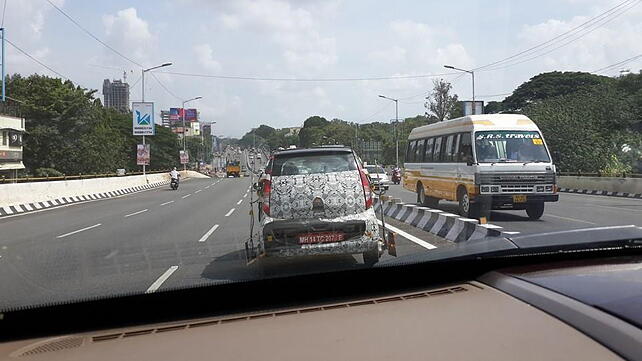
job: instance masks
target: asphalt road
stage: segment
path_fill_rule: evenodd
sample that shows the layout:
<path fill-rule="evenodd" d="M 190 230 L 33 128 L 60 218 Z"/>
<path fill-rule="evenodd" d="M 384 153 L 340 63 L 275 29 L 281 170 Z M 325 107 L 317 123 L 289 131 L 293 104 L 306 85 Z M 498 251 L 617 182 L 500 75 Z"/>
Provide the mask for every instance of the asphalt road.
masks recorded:
<path fill-rule="evenodd" d="M 575 229 L 605 226 L 628 225 L 642 226 L 642 200 L 603 196 L 582 195 L 569 193 L 560 193 L 559 202 L 546 203 L 544 214 L 540 220 L 534 221 L 529 220 L 525 211 L 492 211 L 489 223 L 503 227 L 505 231 L 517 234 L 530 234 Z M 406 190 L 400 185 L 391 185 L 390 189 L 386 194 L 396 198 L 400 198 L 407 203 L 416 203 L 416 193 Z M 453 213 L 457 213 L 457 202 L 440 201 L 439 209 Z"/>
<path fill-rule="evenodd" d="M 184 180 L 177 191 L 170 190 L 168 186 L 116 198 L 81 203 L 18 216 L 0 218 L 0 310 L 82 299 L 148 292 L 213 283 L 241 280 L 292 273 L 324 271 L 342 268 L 364 267 L 360 255 L 306 258 L 286 261 L 269 261 L 248 266 L 245 261 L 244 242 L 250 237 L 250 178 L 210 178 Z M 419 239 L 433 247 L 447 246 L 448 242 L 404 224 L 396 223 L 398 255 L 429 251 L 429 247 L 420 245 L 408 239 Z"/>

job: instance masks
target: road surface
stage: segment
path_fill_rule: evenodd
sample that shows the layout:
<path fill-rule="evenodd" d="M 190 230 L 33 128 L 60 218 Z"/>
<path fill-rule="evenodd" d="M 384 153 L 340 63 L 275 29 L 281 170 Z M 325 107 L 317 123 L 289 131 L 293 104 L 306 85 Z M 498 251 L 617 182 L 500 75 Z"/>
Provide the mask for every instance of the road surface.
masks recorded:
<path fill-rule="evenodd" d="M 181 182 L 179 189 L 173 192 L 168 186 L 116 198 L 83 203 L 0 219 L 0 310 L 94 297 L 99 297 L 158 291 L 204 284 L 249 279 L 277 274 L 308 272 L 331 269 L 363 267 L 361 256 L 334 256 L 274 263 L 266 262 L 264 267 L 246 266 L 243 243 L 250 235 L 250 177 L 215 179 L 191 179 Z M 397 241 L 399 255 L 428 251 L 429 247 L 416 243 L 417 238 L 434 247 L 446 246 L 448 242 L 404 224 L 395 223 L 400 234 Z"/>
<path fill-rule="evenodd" d="M 560 193 L 559 201 L 554 203 L 546 203 L 544 214 L 540 220 L 536 221 L 529 220 L 525 211 L 492 211 L 489 223 L 503 227 L 505 231 L 517 234 L 529 234 L 574 229 L 604 226 L 629 225 L 642 226 L 642 200 L 616 197 L 584 195 L 568 193 Z M 400 185 L 391 185 L 390 190 L 385 194 L 396 198 L 400 198 L 407 203 L 416 203 L 416 193 L 408 191 Z M 439 209 L 453 213 L 457 213 L 457 202 L 440 201 Z"/>

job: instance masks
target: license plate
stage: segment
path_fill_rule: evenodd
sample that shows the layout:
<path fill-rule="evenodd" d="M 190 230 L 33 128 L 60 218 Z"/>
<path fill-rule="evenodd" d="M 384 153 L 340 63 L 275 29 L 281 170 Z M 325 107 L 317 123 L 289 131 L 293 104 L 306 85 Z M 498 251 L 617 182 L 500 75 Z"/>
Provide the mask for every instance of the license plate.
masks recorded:
<path fill-rule="evenodd" d="M 344 233 L 338 232 L 320 232 L 318 233 L 313 233 L 301 234 L 297 237 L 299 237 L 299 244 L 308 244 L 329 243 L 343 241 L 345 237 Z"/>
<path fill-rule="evenodd" d="M 513 203 L 526 203 L 527 201 L 527 196 L 525 195 L 513 195 Z"/>

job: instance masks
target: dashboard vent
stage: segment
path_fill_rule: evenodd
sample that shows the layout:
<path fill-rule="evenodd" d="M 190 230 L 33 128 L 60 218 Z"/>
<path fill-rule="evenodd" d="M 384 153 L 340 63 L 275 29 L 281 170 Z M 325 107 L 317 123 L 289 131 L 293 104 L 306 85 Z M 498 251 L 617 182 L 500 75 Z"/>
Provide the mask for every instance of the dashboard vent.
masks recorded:
<path fill-rule="evenodd" d="M 18 350 L 10 355 L 16 358 L 32 356 L 45 353 L 58 351 L 75 348 L 82 346 L 84 342 L 84 337 L 63 337 L 61 338 L 50 339 L 33 344 Z"/>
<path fill-rule="evenodd" d="M 389 302 L 409 300 L 426 297 L 432 297 L 448 295 L 469 291 L 468 284 L 457 286 L 435 290 L 418 292 L 389 297 L 383 297 L 344 303 L 294 309 L 242 316 L 236 315 L 221 319 L 202 321 L 183 324 L 165 326 L 154 329 L 147 329 L 101 335 L 92 337 L 92 342 L 101 342 L 111 340 L 155 333 L 159 333 L 214 325 L 230 323 L 255 319 L 268 318 L 297 314 L 303 314 L 313 312 L 370 305 Z"/>

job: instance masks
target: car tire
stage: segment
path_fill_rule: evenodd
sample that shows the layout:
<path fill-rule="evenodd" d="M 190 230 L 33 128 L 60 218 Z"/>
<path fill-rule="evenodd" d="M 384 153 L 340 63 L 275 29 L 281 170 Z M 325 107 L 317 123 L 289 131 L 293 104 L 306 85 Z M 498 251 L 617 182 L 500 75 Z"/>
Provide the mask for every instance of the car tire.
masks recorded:
<path fill-rule="evenodd" d="M 378 263 L 380 255 L 377 249 L 371 251 L 365 252 L 362 254 L 364 263 L 365 266 L 371 267 L 377 263 Z"/>
<path fill-rule="evenodd" d="M 476 219 L 480 217 L 479 206 L 480 205 L 471 203 L 469 196 L 466 189 L 461 189 L 458 193 L 457 197 L 458 205 L 458 211 L 461 216 L 467 218 L 472 218 Z"/>
<path fill-rule="evenodd" d="M 536 220 L 540 219 L 543 214 L 544 210 L 544 202 L 540 202 L 536 203 L 531 203 L 527 205 L 526 212 L 530 220 Z"/>

